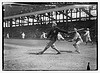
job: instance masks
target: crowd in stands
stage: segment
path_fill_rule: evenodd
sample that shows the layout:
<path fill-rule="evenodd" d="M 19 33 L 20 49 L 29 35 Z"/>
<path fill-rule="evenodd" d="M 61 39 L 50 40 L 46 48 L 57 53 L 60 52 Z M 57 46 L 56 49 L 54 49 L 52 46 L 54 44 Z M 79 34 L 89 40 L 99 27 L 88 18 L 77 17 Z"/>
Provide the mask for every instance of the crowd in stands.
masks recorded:
<path fill-rule="evenodd" d="M 20 5 L 14 4 L 16 5 L 12 4 L 4 5 L 3 7 L 5 11 L 4 10 L 4 15 L 5 17 L 10 16 L 22 14 L 27 13 L 38 11 L 50 9 L 57 7 L 55 8 L 64 6 L 68 5 L 72 5 L 74 3 L 68 2 L 69 3 L 65 2 L 49 2 L 46 4 L 47 3 L 41 4 L 43 3 L 39 4 L 40 3 L 35 4 L 35 3 L 27 5 Z"/>
<path fill-rule="evenodd" d="M 53 8 L 55 8 L 55 6 L 51 6 L 39 5 L 35 5 L 31 6 L 33 5 L 25 6 L 14 6 L 8 5 L 10 6 L 4 6 L 4 9 L 6 9 L 6 11 L 4 11 L 4 15 L 5 17 L 10 16 L 17 15 L 21 14 L 34 12 L 38 11 L 45 10 Z"/>

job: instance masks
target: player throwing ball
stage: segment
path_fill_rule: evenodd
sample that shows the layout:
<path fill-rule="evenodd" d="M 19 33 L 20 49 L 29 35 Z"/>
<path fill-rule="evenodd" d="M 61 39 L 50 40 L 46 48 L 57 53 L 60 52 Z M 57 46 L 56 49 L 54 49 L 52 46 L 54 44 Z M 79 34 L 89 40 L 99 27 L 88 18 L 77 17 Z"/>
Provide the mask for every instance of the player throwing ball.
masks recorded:
<path fill-rule="evenodd" d="M 52 28 L 47 36 L 48 39 L 49 37 L 50 42 L 49 40 L 49 44 L 48 42 L 47 44 L 43 51 L 42 51 L 36 54 L 39 55 L 37 54 L 42 54 L 50 47 L 58 52 L 57 53 L 57 54 L 61 54 L 60 51 L 58 51 L 54 43 L 56 42 L 57 38 L 58 32 L 67 33 L 67 31 L 63 30 L 62 30 L 59 28 L 58 28 L 56 23 L 54 22 L 53 21 Z"/>
<path fill-rule="evenodd" d="M 70 41 L 75 41 L 75 43 L 73 45 L 75 48 L 76 49 L 75 52 L 80 53 L 79 48 L 79 44 L 83 42 L 82 38 L 81 37 L 76 28 L 74 28 L 75 34 L 74 38 L 69 41 L 72 42 Z"/>

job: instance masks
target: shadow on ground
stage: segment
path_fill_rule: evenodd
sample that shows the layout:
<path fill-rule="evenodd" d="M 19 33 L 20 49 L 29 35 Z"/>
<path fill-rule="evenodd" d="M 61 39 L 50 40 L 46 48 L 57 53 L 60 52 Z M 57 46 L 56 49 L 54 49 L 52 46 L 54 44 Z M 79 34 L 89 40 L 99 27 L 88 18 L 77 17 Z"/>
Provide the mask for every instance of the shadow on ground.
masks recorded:
<path fill-rule="evenodd" d="M 61 54 L 64 53 L 75 53 L 72 51 L 68 51 L 60 50 Z M 39 54 L 42 55 L 59 55 L 56 53 L 42 53 L 44 54 Z M 26 54 L 35 55 L 39 55 L 37 53 L 31 52 L 32 53 L 28 53 Z"/>
<path fill-rule="evenodd" d="M 68 51 L 60 50 L 60 52 L 72 53 L 75 53 L 72 51 Z"/>
<path fill-rule="evenodd" d="M 59 55 L 56 53 L 45 53 L 41 54 L 33 53 L 29 53 L 27 54 L 34 55 Z"/>

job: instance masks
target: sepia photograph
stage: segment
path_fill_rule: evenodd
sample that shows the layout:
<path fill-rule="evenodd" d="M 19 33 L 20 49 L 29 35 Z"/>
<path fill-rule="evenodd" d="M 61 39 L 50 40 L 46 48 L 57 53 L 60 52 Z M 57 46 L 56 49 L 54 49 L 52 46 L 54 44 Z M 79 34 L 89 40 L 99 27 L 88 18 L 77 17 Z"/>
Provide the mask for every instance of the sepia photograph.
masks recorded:
<path fill-rule="evenodd" d="M 98 71 L 98 2 L 2 2 L 2 71 Z"/>

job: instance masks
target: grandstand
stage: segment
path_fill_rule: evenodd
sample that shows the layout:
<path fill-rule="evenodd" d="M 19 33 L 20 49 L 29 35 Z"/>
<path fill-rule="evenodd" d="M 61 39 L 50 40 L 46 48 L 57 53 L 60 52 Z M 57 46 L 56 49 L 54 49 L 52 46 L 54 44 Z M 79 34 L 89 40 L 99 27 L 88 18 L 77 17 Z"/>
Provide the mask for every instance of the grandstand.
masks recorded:
<path fill-rule="evenodd" d="M 92 34 L 90 34 L 93 41 L 97 46 L 98 42 L 98 7 L 98 2 L 39 2 L 41 3 L 33 2 L 4 2 L 2 3 L 3 17 L 3 30 L 4 44 L 16 44 L 18 45 L 16 46 L 21 45 L 17 43 L 19 42 L 24 45 L 31 45 L 29 46 L 33 45 L 27 41 L 28 40 L 32 40 L 45 41 L 44 42 L 49 40 L 41 40 L 42 31 L 48 33 L 51 28 L 51 25 L 53 21 L 56 21 L 58 27 L 67 31 L 73 31 L 73 27 L 74 29 L 75 27 L 79 29 L 84 28 L 89 28 L 91 33 Z M 54 69 L 59 70 L 60 68 L 53 68 L 49 69 L 45 68 L 40 67 L 42 68 L 23 68 L 21 70 L 56 70 Z M 19 70 L 21 69 L 19 68 L 11 68 L 11 69 L 5 65 L 3 67 L 3 70 Z M 5 60 L 3 60 L 4 62 L 4 64 L 6 64 L 6 59 L 9 60 L 6 58 L 5 57 L 7 55 L 5 55 L 7 51 L 5 52 L 6 47 L 7 48 L 9 48 L 4 45 L 4 56 Z M 73 36 L 73 34 L 67 34 L 71 36 L 67 38 L 65 34 L 62 34 L 66 40 L 72 38 Z M 95 60 L 95 65 L 93 65 L 92 69 L 95 70 L 97 69 L 96 59 L 97 57 L 93 60 Z M 81 68 L 77 67 L 76 68 L 72 68 L 72 70 L 85 70 L 82 65 L 82 67 Z M 20 35 L 24 32 L 25 34 L 25 40 L 22 40 L 22 35 Z M 84 41 L 85 41 L 84 36 L 83 37 L 84 32 L 81 32 L 81 35 Z M 71 68 L 66 69 L 62 67 L 61 70 L 71 70 Z M 8 40 L 7 35 L 9 32 L 9 38 Z M 94 47 L 96 50 L 97 53 L 97 47 Z M 42 45 L 38 42 L 40 46 Z M 27 42 L 27 43 L 23 43 L 23 42 Z M 27 44 L 28 42 L 30 44 Z M 93 53 L 93 54 L 97 55 L 94 53 Z M 29 41 L 31 42 L 33 41 Z M 31 46 L 33 47 L 35 46 Z M 94 61 L 93 62 L 94 64 Z M 76 69 L 77 68 L 79 69 Z"/>

